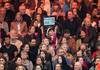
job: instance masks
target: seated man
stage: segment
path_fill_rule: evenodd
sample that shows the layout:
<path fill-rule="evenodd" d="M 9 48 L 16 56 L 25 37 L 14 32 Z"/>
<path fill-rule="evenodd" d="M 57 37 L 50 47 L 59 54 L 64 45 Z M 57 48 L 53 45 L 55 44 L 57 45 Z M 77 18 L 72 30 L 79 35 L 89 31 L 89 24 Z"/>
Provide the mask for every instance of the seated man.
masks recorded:
<path fill-rule="evenodd" d="M 4 42 L 6 43 L 2 46 L 1 51 L 2 49 L 2 53 L 7 53 L 10 61 L 11 60 L 14 58 L 15 54 L 17 51 L 17 50 L 16 46 L 12 45 L 10 42 L 10 36 L 6 36 Z"/>

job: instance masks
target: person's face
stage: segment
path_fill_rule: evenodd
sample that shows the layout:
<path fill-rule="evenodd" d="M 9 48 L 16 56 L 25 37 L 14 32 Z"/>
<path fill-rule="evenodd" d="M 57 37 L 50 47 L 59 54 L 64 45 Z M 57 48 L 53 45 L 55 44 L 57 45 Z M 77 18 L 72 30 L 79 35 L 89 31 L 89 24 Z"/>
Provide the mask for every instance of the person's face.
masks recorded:
<path fill-rule="evenodd" d="M 5 64 L 5 60 L 2 58 L 0 58 L 0 64 Z"/>
<path fill-rule="evenodd" d="M 82 56 L 82 52 L 80 51 L 77 52 L 77 57 Z"/>
<path fill-rule="evenodd" d="M 72 5 L 72 9 L 77 9 L 78 8 L 77 3 L 78 2 L 73 2 Z"/>
<path fill-rule="evenodd" d="M 78 62 L 77 61 L 74 65 L 74 70 L 81 70 L 81 64 Z"/>
<path fill-rule="evenodd" d="M 98 14 L 98 10 L 95 8 L 92 13 L 92 15 L 96 15 L 95 16 Z"/>
<path fill-rule="evenodd" d="M 45 51 L 47 50 L 47 46 L 46 45 L 42 45 L 40 50 Z"/>
<path fill-rule="evenodd" d="M 36 18 L 39 22 L 41 20 L 41 16 L 40 15 L 36 15 Z"/>
<path fill-rule="evenodd" d="M 64 44 L 68 43 L 67 42 L 66 38 L 63 38 L 61 43 Z"/>
<path fill-rule="evenodd" d="M 37 58 L 36 60 L 36 64 L 40 65 L 41 63 L 42 65 L 42 61 L 41 58 Z"/>
<path fill-rule="evenodd" d="M 39 21 L 34 21 L 34 26 L 36 27 L 40 26 L 38 22 Z"/>
<path fill-rule="evenodd" d="M 98 57 L 95 62 L 95 64 L 100 64 L 100 59 Z"/>
<path fill-rule="evenodd" d="M 11 8 L 11 4 L 9 3 L 5 3 L 4 7 L 7 9 L 10 9 Z"/>
<path fill-rule="evenodd" d="M 35 46 L 36 44 L 36 39 L 32 39 L 31 42 L 31 46 Z"/>
<path fill-rule="evenodd" d="M 85 50 L 86 49 L 86 45 L 84 44 L 83 43 L 80 47 L 81 50 Z"/>
<path fill-rule="evenodd" d="M 26 52 L 21 52 L 21 58 L 23 59 L 27 59 L 28 57 L 28 53 Z"/>
<path fill-rule="evenodd" d="M 62 70 L 61 67 L 61 65 L 60 64 L 56 64 L 55 70 Z"/>
<path fill-rule="evenodd" d="M 82 30 L 80 34 L 81 38 L 85 38 L 86 37 L 86 33 L 83 31 Z"/>
<path fill-rule="evenodd" d="M 73 9 L 73 14 L 76 15 L 77 15 L 77 9 Z"/>
<path fill-rule="evenodd" d="M 25 14 L 26 10 L 26 7 L 24 6 L 20 6 L 19 9 L 19 11 L 21 14 Z"/>
<path fill-rule="evenodd" d="M 58 51 L 58 55 L 64 55 L 64 50 L 63 49 L 59 49 Z"/>
<path fill-rule="evenodd" d="M 92 19 L 91 18 L 91 14 L 87 13 L 86 14 L 86 18 Z"/>
<path fill-rule="evenodd" d="M 34 70 L 42 70 L 40 66 L 36 66 L 36 69 Z"/>
<path fill-rule="evenodd" d="M 85 20 L 85 24 L 86 26 L 90 26 L 91 25 L 91 21 L 90 18 L 86 18 Z"/>
<path fill-rule="evenodd" d="M 79 60 L 79 61 L 82 65 L 84 61 L 82 57 L 80 57 Z"/>
<path fill-rule="evenodd" d="M 45 58 L 45 53 L 41 51 L 40 54 L 41 57 Z"/>
<path fill-rule="evenodd" d="M 21 65 L 22 63 L 22 59 L 21 58 L 17 58 L 16 63 L 16 64 Z"/>
<path fill-rule="evenodd" d="M 23 20 L 22 19 L 22 16 L 19 14 L 16 15 L 16 20 L 19 21 Z"/>
<path fill-rule="evenodd" d="M 92 3 L 94 1 L 92 0 L 88 0 L 89 3 Z"/>
<path fill-rule="evenodd" d="M 52 30 L 49 31 L 49 36 L 53 36 L 54 35 L 54 31 Z"/>
<path fill-rule="evenodd" d="M 30 49 L 28 44 L 26 44 L 24 48 L 23 48 L 25 52 L 29 52 Z"/>
<path fill-rule="evenodd" d="M 43 44 L 48 45 L 49 45 L 49 41 L 46 37 L 43 41 Z"/>
<path fill-rule="evenodd" d="M 64 33 L 64 37 L 68 38 L 70 35 L 70 33 L 66 33 L 68 32 Z"/>
<path fill-rule="evenodd" d="M 68 13 L 68 17 L 67 15 L 68 19 L 72 19 L 73 18 L 73 14 L 70 10 Z"/>
<path fill-rule="evenodd" d="M 43 9 L 39 8 L 37 9 L 37 13 L 42 14 L 42 10 Z"/>
<path fill-rule="evenodd" d="M 53 13 L 52 11 L 52 16 L 57 16 L 58 14 L 55 10 Z"/>
<path fill-rule="evenodd" d="M 10 43 L 10 38 L 8 37 L 5 38 L 5 42 L 8 46 Z"/>
<path fill-rule="evenodd" d="M 16 70 L 24 70 L 26 69 L 22 66 L 18 66 L 18 69 Z"/>
<path fill-rule="evenodd" d="M 0 11 L 0 15 L 2 15 L 4 17 L 6 13 L 6 9 L 5 8 L 1 8 Z"/>
<path fill-rule="evenodd" d="M 34 33 L 35 31 L 35 27 L 33 25 L 30 30 L 30 33 Z"/>
<path fill-rule="evenodd" d="M 62 44 L 61 47 L 65 53 L 66 53 L 68 49 L 68 45 L 65 43 L 66 44 Z"/>
<path fill-rule="evenodd" d="M 59 0 L 59 3 L 64 3 L 64 0 Z"/>
<path fill-rule="evenodd" d="M 54 11 L 57 11 L 58 9 L 58 5 L 54 5 L 53 7 Z"/>
<path fill-rule="evenodd" d="M 2 64 L 0 64 L 0 70 L 4 70 L 4 65 Z"/>

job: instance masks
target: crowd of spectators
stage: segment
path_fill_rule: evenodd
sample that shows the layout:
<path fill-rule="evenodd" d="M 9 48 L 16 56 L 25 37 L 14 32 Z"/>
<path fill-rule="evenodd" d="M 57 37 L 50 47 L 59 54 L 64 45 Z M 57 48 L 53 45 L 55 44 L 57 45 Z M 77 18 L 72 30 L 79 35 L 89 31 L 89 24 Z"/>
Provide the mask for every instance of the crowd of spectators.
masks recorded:
<path fill-rule="evenodd" d="M 100 70 L 100 0 L 0 0 L 0 70 Z M 44 25 L 44 18 L 46 17 L 55 17 L 55 24 L 53 25 Z"/>

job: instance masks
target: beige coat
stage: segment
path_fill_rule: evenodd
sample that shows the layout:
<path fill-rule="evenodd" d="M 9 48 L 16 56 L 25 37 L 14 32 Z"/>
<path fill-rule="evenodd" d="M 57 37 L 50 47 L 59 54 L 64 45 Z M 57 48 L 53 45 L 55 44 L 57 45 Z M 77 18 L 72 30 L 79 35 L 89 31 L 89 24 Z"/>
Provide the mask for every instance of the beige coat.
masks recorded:
<path fill-rule="evenodd" d="M 27 30 L 27 26 L 26 22 L 22 22 L 18 24 L 20 24 L 20 31 L 21 33 L 25 32 L 26 34 Z M 10 28 L 11 30 L 15 30 L 18 31 L 17 21 L 16 23 L 15 21 L 11 23 L 11 27 Z"/>

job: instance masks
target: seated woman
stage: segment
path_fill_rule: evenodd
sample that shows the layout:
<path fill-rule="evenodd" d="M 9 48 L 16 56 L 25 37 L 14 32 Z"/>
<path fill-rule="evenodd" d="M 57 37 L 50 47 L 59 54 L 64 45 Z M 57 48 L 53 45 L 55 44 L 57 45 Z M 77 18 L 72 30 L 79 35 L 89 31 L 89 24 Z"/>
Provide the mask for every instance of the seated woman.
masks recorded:
<path fill-rule="evenodd" d="M 33 66 L 32 61 L 31 62 L 28 58 L 29 56 L 27 52 L 23 51 L 21 51 L 22 65 L 23 63 L 24 67 L 25 65 L 28 70 L 33 70 Z"/>
<path fill-rule="evenodd" d="M 42 38 L 41 33 L 38 29 L 37 31 L 37 28 L 35 26 L 31 26 L 29 29 L 29 31 L 27 35 L 27 40 L 31 41 L 34 37 L 36 39 L 38 43 L 40 43 L 42 39 L 40 38 Z"/>
<path fill-rule="evenodd" d="M 11 24 L 11 28 L 9 29 L 14 30 L 16 30 L 19 35 L 19 36 L 23 36 L 26 35 L 27 31 L 27 26 L 26 22 L 24 22 L 22 17 L 20 13 L 17 13 L 15 19 Z"/>
<path fill-rule="evenodd" d="M 7 34 L 9 32 L 9 28 L 8 23 L 4 20 L 6 11 L 6 9 L 2 7 L 1 9 L 0 7 L 0 22 L 2 26 L 2 27 Z"/>
<path fill-rule="evenodd" d="M 24 43 L 26 43 L 25 38 L 25 37 L 27 33 L 27 25 L 25 21 L 23 21 L 23 19 L 20 13 L 17 13 L 15 19 L 11 24 L 11 28 L 10 26 L 11 31 L 14 30 L 15 30 L 17 35 L 18 35 L 18 39 L 22 41 Z"/>

